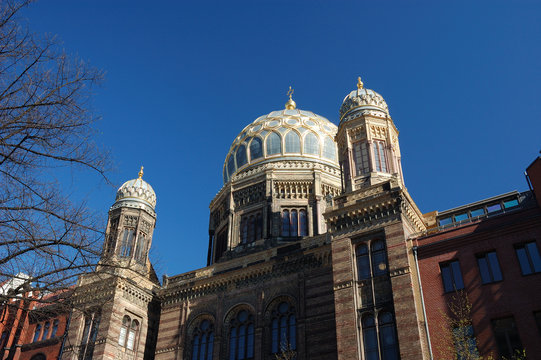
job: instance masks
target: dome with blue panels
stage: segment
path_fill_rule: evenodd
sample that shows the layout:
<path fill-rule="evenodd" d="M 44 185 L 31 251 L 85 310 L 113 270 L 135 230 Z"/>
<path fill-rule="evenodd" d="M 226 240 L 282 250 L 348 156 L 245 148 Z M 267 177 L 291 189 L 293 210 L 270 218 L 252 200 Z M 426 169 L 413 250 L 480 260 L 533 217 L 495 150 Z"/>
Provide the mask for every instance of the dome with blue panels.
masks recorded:
<path fill-rule="evenodd" d="M 154 213 L 156 204 L 156 195 L 151 185 L 142 179 L 143 173 L 143 167 L 141 167 L 138 178 L 126 181 L 117 191 L 115 202 L 112 206 L 111 210 L 121 207 L 128 207 L 145 209 L 152 214 Z"/>
<path fill-rule="evenodd" d="M 238 135 L 231 146 L 224 163 L 223 172 L 224 183 L 228 182 L 236 174 L 260 164 L 288 160 L 298 160 L 322 163 L 339 169 L 337 147 L 334 138 L 337 132 L 337 126 L 325 118 L 312 112 L 295 108 L 295 103 L 290 99 L 286 105 L 286 109 L 272 112 L 266 115 L 261 116 L 252 123 L 244 128 L 242 132 Z"/>

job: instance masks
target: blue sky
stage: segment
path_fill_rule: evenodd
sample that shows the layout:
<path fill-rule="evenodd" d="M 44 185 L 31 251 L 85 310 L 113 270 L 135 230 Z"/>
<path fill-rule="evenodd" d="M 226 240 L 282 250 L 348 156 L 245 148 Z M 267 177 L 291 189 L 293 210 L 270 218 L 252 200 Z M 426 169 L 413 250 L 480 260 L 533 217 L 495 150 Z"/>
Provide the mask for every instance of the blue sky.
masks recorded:
<path fill-rule="evenodd" d="M 116 186 L 136 176 L 140 166 L 145 165 L 145 179 L 155 188 L 158 218 L 151 257 L 160 274 L 174 275 L 205 266 L 208 240 L 208 204 L 222 186 L 222 163 L 235 136 L 249 123 L 261 115 L 283 108 L 288 87 L 293 85 L 298 108 L 311 110 L 338 124 L 338 110 L 345 95 L 355 88 L 357 76 L 362 76 L 365 86 L 383 94 L 399 132 L 405 183 L 421 211 L 443 210 L 513 190 L 527 190 L 523 172 L 541 149 L 541 110 L 539 85 L 541 81 L 541 3 L 536 1 L 254 1 L 180 1 L 40 0 L 23 12 L 33 32 L 57 34 L 67 50 L 106 72 L 104 84 L 94 92 L 94 111 L 102 119 L 96 124 L 98 144 L 112 153 L 115 168 L 110 176 Z M 84 197 L 95 211 L 105 213 L 114 200 L 116 188 L 100 182 L 98 178 L 73 175 L 73 196 Z"/>

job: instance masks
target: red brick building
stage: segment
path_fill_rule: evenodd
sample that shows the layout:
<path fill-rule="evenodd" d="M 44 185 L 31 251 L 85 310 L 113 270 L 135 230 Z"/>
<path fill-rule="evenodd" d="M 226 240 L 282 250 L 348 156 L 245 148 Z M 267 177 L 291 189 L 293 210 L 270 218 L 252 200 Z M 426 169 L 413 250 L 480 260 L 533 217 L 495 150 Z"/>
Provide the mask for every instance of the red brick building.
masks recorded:
<path fill-rule="evenodd" d="M 457 346 L 444 329 L 451 322 L 447 316 L 456 318 L 456 311 L 451 310 L 467 297 L 471 309 L 468 333 L 477 340 L 477 348 L 480 355 L 485 356 L 489 355 L 510 357 L 514 351 L 525 348 L 530 359 L 536 358 L 541 352 L 541 260 L 539 253 L 541 246 L 541 210 L 539 201 L 541 197 L 541 158 L 537 158 L 528 168 L 529 181 L 533 186 L 532 190 L 523 193 L 513 192 L 434 214 L 437 222 L 426 235 L 418 237 L 415 241 L 432 350 L 435 359 L 444 359 L 449 356 L 449 347 Z M 471 346 L 475 347 L 472 339 Z"/>
<path fill-rule="evenodd" d="M 2 360 L 34 360 L 57 359 L 61 352 L 69 316 L 70 309 L 66 307 L 61 299 L 66 299 L 65 292 L 59 294 L 48 294 L 43 296 L 38 293 L 25 293 L 23 297 L 12 298 L 4 303 L 0 311 L 0 352 Z"/>

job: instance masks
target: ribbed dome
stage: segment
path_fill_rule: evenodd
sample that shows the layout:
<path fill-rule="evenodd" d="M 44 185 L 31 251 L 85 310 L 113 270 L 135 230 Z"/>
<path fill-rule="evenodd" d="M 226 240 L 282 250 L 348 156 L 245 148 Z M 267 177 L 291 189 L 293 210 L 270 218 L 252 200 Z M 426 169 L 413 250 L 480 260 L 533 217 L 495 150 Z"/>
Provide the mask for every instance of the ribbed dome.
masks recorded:
<path fill-rule="evenodd" d="M 286 109 L 269 113 L 258 118 L 244 129 L 235 139 L 226 157 L 223 170 L 224 183 L 228 182 L 232 176 L 249 168 L 256 164 L 286 160 L 300 160 L 324 163 L 338 168 L 336 144 L 334 140 L 338 127 L 325 118 L 311 112 L 298 109 Z"/>
<path fill-rule="evenodd" d="M 383 115 L 389 115 L 388 107 L 382 96 L 378 93 L 370 89 L 365 89 L 359 77 L 358 89 L 351 92 L 345 97 L 340 109 L 340 121 L 344 120 L 344 117 L 355 110 L 357 111 L 361 111 L 365 110 L 383 113 Z"/>
<path fill-rule="evenodd" d="M 122 206 L 140 208 L 148 210 L 153 214 L 156 204 L 156 195 L 152 187 L 147 182 L 142 179 L 142 169 L 139 178 L 126 181 L 117 191 L 115 202 L 111 208 L 111 210 Z"/>

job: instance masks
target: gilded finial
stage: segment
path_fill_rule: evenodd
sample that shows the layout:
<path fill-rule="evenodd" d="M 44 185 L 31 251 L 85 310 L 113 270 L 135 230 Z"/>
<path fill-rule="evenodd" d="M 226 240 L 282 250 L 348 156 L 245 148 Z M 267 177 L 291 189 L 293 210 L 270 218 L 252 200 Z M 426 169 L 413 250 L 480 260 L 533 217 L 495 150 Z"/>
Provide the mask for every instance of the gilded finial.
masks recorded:
<path fill-rule="evenodd" d="M 294 88 L 293 90 L 291 86 L 289 86 L 289 90 L 288 90 L 287 94 L 289 97 L 289 99 L 285 105 L 285 108 L 288 109 L 294 109 L 296 108 L 296 104 L 295 101 L 292 100 L 292 95 L 294 92 Z"/>
<path fill-rule="evenodd" d="M 142 179 L 142 178 L 144 174 L 143 170 L 144 168 L 142 165 L 138 174 L 138 178 L 141 179 Z"/>
<path fill-rule="evenodd" d="M 363 83 L 361 80 L 361 79 L 360 75 L 358 78 L 357 87 L 359 90 L 362 89 L 364 84 Z"/>

